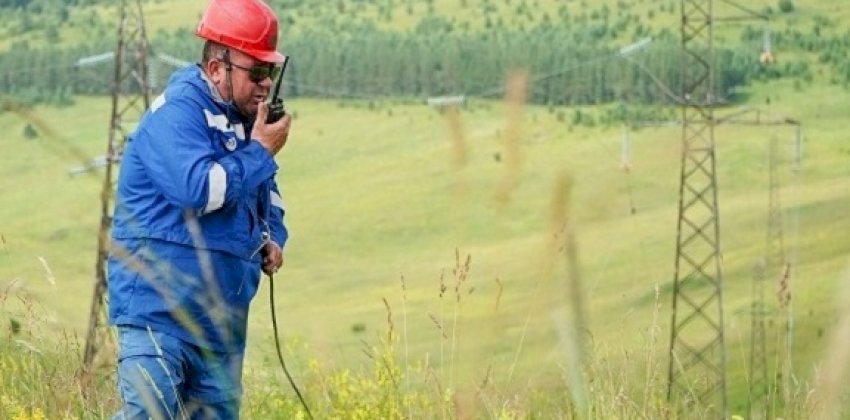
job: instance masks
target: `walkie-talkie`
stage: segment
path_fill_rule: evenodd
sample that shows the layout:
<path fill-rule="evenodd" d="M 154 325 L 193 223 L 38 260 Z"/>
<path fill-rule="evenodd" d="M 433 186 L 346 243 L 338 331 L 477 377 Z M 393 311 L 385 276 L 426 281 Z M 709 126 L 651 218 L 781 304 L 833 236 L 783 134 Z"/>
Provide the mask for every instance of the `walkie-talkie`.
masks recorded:
<path fill-rule="evenodd" d="M 282 65 L 281 70 L 275 83 L 274 91 L 271 99 L 268 104 L 268 112 L 266 122 L 268 124 L 274 123 L 282 118 L 286 113 L 283 100 L 280 96 L 280 92 L 285 71 L 290 57 L 287 56 Z"/>

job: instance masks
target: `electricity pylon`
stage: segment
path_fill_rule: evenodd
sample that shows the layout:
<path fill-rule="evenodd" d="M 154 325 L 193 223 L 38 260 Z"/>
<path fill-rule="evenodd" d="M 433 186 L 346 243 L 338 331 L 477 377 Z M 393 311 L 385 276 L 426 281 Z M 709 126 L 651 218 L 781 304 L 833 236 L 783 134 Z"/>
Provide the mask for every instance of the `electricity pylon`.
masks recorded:
<path fill-rule="evenodd" d="M 714 95 L 713 0 L 681 0 L 681 29 L 682 47 L 681 75 L 682 143 L 681 162 L 672 322 L 668 376 L 668 399 L 681 410 L 702 406 L 711 412 L 711 417 L 722 418 L 726 412 L 726 363 L 723 322 L 721 257 L 720 253 L 715 146 Z"/>
<path fill-rule="evenodd" d="M 776 281 L 777 285 L 782 285 L 783 272 L 787 274 L 784 241 L 782 208 L 780 197 L 781 178 L 780 173 L 781 162 L 779 158 L 777 137 L 770 139 L 768 158 L 769 167 L 768 174 L 768 206 L 767 229 L 763 275 L 754 281 L 754 289 L 759 294 L 754 294 L 753 309 L 753 321 L 751 361 L 752 370 L 750 400 L 750 412 L 753 419 L 773 418 L 769 402 L 770 390 L 776 390 L 777 383 L 769 380 L 767 365 L 766 338 L 766 320 L 769 314 L 774 313 L 765 302 L 765 289 L 770 280 Z M 781 305 L 785 295 L 781 289 L 778 298 Z"/>
<path fill-rule="evenodd" d="M 683 413 L 698 409 L 701 415 L 725 419 L 727 411 L 726 380 L 726 353 L 724 336 L 723 287 L 715 145 L 715 126 L 726 121 L 715 119 L 714 108 L 720 102 L 715 93 L 714 42 L 714 23 L 721 20 L 767 19 L 768 18 L 731 0 L 681 0 L 681 94 L 678 100 L 682 110 L 682 145 L 672 319 L 668 374 L 668 400 Z M 716 3 L 723 3 L 744 12 L 746 16 L 714 17 Z"/>
<path fill-rule="evenodd" d="M 779 163 L 777 148 L 777 140 L 774 136 L 769 142 L 768 163 L 768 204 L 767 231 L 765 247 L 765 257 L 759 264 L 753 280 L 752 315 L 750 361 L 750 385 L 749 394 L 750 406 L 749 410 L 751 419 L 766 419 L 771 417 L 771 408 L 769 400 L 771 388 L 775 389 L 775 382 L 771 381 L 768 374 L 766 336 L 766 320 L 773 311 L 769 311 L 765 296 L 768 280 L 777 279 L 785 259 L 784 254 L 782 219 L 782 210 L 779 195 L 780 180 L 778 170 Z"/>
<path fill-rule="evenodd" d="M 754 419 L 773 418 L 775 405 L 770 403 L 771 394 L 777 399 L 781 397 L 787 399 L 788 378 L 791 373 L 791 347 L 792 339 L 790 307 L 791 294 L 790 283 L 790 265 L 786 259 L 783 216 L 780 191 L 782 186 L 781 173 L 782 162 L 780 158 L 778 140 L 774 136 L 769 142 L 768 163 L 768 211 L 765 250 L 765 258 L 758 264 L 753 282 L 752 320 L 750 362 L 750 417 Z M 782 370 L 782 382 L 771 379 L 767 365 L 767 342 L 766 321 L 769 315 L 780 315 L 781 320 L 776 343 L 782 347 L 776 349 L 777 356 L 781 356 Z M 778 307 L 770 308 L 766 301 L 766 290 L 770 280 L 776 281 Z M 798 148 L 800 141 L 801 124 L 797 121 L 787 118 L 781 121 L 767 122 L 767 124 L 796 126 Z M 799 151 L 794 161 L 799 162 Z"/>
<path fill-rule="evenodd" d="M 802 164 L 802 126 L 798 124 L 795 131 L 795 142 L 793 163 L 791 165 L 794 188 L 795 207 L 790 217 L 792 226 L 793 244 L 788 260 L 784 265 L 780 279 L 780 287 L 778 293 L 778 299 L 781 313 L 784 318 L 784 324 L 780 328 L 785 337 L 779 336 L 779 342 L 784 348 L 782 355 L 782 382 L 783 412 L 785 417 L 789 417 L 789 409 L 788 404 L 791 399 L 793 367 L 794 333 L 794 320 L 792 300 L 793 290 L 793 281 L 799 271 L 799 252 L 800 204 L 796 193 Z"/>
<path fill-rule="evenodd" d="M 143 15 L 140 0 L 121 0 L 120 5 L 120 19 L 117 36 L 117 44 L 114 56 L 114 71 L 112 83 L 112 105 L 106 154 L 107 162 L 101 193 L 101 213 L 95 267 L 95 283 L 83 360 L 83 371 L 91 369 L 93 361 L 106 330 L 105 316 L 106 262 L 109 250 L 109 234 L 111 226 L 115 168 L 120 160 L 127 137 L 131 130 L 130 123 L 136 120 L 150 104 L 150 92 L 148 72 L 149 45 L 147 40 Z"/>

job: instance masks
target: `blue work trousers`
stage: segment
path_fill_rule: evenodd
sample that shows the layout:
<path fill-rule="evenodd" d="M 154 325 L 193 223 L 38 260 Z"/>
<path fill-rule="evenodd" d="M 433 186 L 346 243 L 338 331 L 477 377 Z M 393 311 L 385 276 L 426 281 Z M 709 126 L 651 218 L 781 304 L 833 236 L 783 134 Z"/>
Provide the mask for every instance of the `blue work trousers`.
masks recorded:
<path fill-rule="evenodd" d="M 119 345 L 118 368 L 118 388 L 123 401 L 123 406 L 113 419 L 238 419 L 242 392 L 241 377 L 243 353 L 212 352 L 168 335 L 147 329 L 128 326 L 118 326 Z"/>

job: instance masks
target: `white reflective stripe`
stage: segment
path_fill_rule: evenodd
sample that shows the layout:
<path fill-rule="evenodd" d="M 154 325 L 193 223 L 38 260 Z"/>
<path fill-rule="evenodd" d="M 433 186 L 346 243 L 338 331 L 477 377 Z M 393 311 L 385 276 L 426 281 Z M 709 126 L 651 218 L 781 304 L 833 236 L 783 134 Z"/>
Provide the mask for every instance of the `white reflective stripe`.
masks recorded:
<path fill-rule="evenodd" d="M 204 215 L 217 210 L 223 206 L 225 198 L 227 182 L 227 174 L 223 167 L 218 163 L 214 163 L 211 168 L 208 174 L 208 192 L 209 190 L 207 204 L 203 212 Z"/>
<path fill-rule="evenodd" d="M 271 204 L 276 207 L 281 208 L 279 209 L 284 210 L 284 204 L 282 198 L 277 192 L 273 191 L 271 191 Z"/>
<path fill-rule="evenodd" d="M 245 131 L 243 124 L 239 123 L 232 126 L 236 135 L 238 139 L 242 140 L 246 140 Z"/>
<path fill-rule="evenodd" d="M 209 127 L 215 128 L 225 133 L 234 132 L 234 130 L 229 123 L 228 118 L 224 115 L 216 115 L 212 114 L 209 110 L 204 109 L 205 116 Z"/>
<path fill-rule="evenodd" d="M 164 93 L 163 93 L 156 98 L 151 105 L 151 112 L 155 112 L 160 108 L 166 103 L 166 98 Z"/>

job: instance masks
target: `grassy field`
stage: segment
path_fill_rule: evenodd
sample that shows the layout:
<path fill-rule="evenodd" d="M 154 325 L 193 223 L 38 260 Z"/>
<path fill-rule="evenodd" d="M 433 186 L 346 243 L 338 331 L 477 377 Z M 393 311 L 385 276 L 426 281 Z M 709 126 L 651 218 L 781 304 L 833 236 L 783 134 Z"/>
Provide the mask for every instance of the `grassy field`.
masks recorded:
<path fill-rule="evenodd" d="M 561 227 L 553 223 L 553 201 L 564 192 L 555 188 L 564 176 L 574 185 L 568 198 L 570 226 L 574 229 L 593 353 L 610 373 L 620 375 L 628 392 L 636 392 L 651 375 L 633 357 L 645 357 L 654 345 L 659 369 L 663 369 L 669 324 L 678 178 L 679 130 L 674 127 L 631 130 L 631 172 L 621 170 L 622 127 L 572 127 L 557 116 L 574 110 L 528 106 L 513 116 L 502 103 L 473 101 L 460 111 L 460 129 L 452 129 L 446 114 L 411 101 L 345 102 L 298 100 L 289 105 L 297 114 L 291 141 L 279 159 L 292 238 L 277 289 L 282 328 L 292 341 L 296 369 L 305 369 L 310 359 L 331 366 L 357 369 L 370 362 L 362 350 L 386 337 L 388 304 L 400 353 L 409 366 L 426 363 L 446 387 L 473 390 L 487 377 L 506 391 L 559 383 L 566 358 L 559 332 L 569 319 L 561 314 L 575 302 L 569 296 Z M 812 381 L 837 318 L 834 298 L 847 265 L 850 242 L 839 228 L 850 202 L 846 110 L 846 92 L 816 86 L 798 93 L 789 84 L 753 87 L 753 103 L 772 97 L 768 111 L 777 116 L 792 116 L 804 122 L 804 162 L 799 176 L 791 172 L 795 132 L 790 128 L 720 127 L 717 132 L 730 389 L 733 412 L 745 411 L 752 267 L 763 253 L 767 210 L 767 143 L 774 136 L 781 142 L 786 254 L 800 259 L 793 276 L 796 323 L 795 371 L 802 382 Z M 49 347 L 59 336 L 43 330 L 84 334 L 91 294 L 101 172 L 70 178 L 69 169 L 104 149 L 108 110 L 107 98 L 77 98 L 75 107 L 0 114 L 6 132 L 0 168 L 4 205 L 0 206 L 0 280 L 8 294 L 31 294 L 35 318 L 14 299 L 3 299 L 4 318 L 14 318 L 34 333 L 36 349 Z M 252 316 L 246 382 L 268 373 L 272 347 L 266 288 L 257 297 Z M 518 163 L 514 165 L 505 137 L 518 129 Z M 455 287 L 467 257 L 471 262 L 457 302 Z M 27 140 L 22 134 L 28 121 L 36 126 L 40 137 Z M 818 98 L 819 106 L 796 106 L 812 97 Z"/>
<path fill-rule="evenodd" d="M 577 108 L 551 108 L 472 99 L 456 116 L 426 106 L 423 99 L 383 99 L 373 101 L 293 100 L 288 105 L 296 116 L 289 144 L 279 157 L 291 241 L 286 249 L 286 268 L 277 276 L 276 297 L 290 365 L 326 418 L 373 418 L 386 390 L 403 390 L 402 417 L 581 417 L 566 397 L 581 388 L 570 380 L 572 311 L 580 301 L 585 309 L 584 335 L 590 348 L 584 377 L 595 418 L 657 418 L 663 416 L 676 229 L 681 127 L 648 127 L 628 130 L 630 171 L 622 167 L 623 125 L 572 125 Z M 850 241 L 842 229 L 850 203 L 849 93 L 818 72 L 810 84 L 784 80 L 750 87 L 741 95 L 767 119 L 790 117 L 803 122 L 802 167 L 794 172 L 795 134 L 794 128 L 722 126 L 716 132 L 731 414 L 747 415 L 751 288 L 754 266 L 764 254 L 768 208 L 768 141 L 778 139 L 786 256 L 792 265 L 795 389 L 790 418 L 812 418 L 811 401 L 842 387 L 816 381 L 842 371 L 841 348 L 848 348 L 842 293 L 849 283 Z M 0 417 L 23 413 L 35 419 L 40 409 L 51 417 L 104 417 L 116 406 L 108 363 L 99 371 L 97 400 L 83 400 L 71 378 L 78 363 L 78 340 L 85 332 L 92 293 L 102 171 L 71 177 L 68 171 L 105 151 L 109 109 L 108 97 L 76 97 L 73 108 L 40 107 L 1 113 L 0 198 L 0 391 Z M 253 307 L 246 370 L 246 416 L 260 418 L 297 412 L 275 366 L 267 287 L 263 287 Z M 185 27 L 204 7 L 200 2 L 157 1 L 145 5 L 152 32 Z M 849 9 L 836 1 L 798 1 L 798 12 L 777 25 L 807 25 L 816 14 L 845 20 Z M 483 2 L 433 1 L 439 13 L 480 24 L 469 11 Z M 413 16 L 400 5 L 387 26 L 400 31 L 411 26 L 427 4 L 415 3 Z M 777 363 L 778 318 L 773 318 L 768 331 L 771 368 Z M 631 8 L 674 10 L 678 2 L 643 0 Z M 573 237 L 578 266 L 567 264 L 567 232 Z M 658 12 L 651 24 L 675 25 L 675 14 Z M 582 295 L 570 294 L 573 269 L 580 275 Z M 307 9 L 296 10 L 295 21 L 305 25 L 312 20 Z M 493 2 L 501 14 L 510 15 L 509 2 Z M 364 6 L 363 19 L 380 14 L 374 6 Z M 580 108 L 584 114 L 600 115 L 606 107 Z M 773 309 L 776 286 L 772 281 L 766 294 Z M 557 10 L 548 1 L 534 13 Z M 776 3 L 764 1 L 749 6 L 758 9 Z M 25 137 L 28 123 L 39 136 Z M 74 28 L 62 28 L 62 34 L 74 38 Z M 614 0 L 593 2 L 615 8 Z"/>

